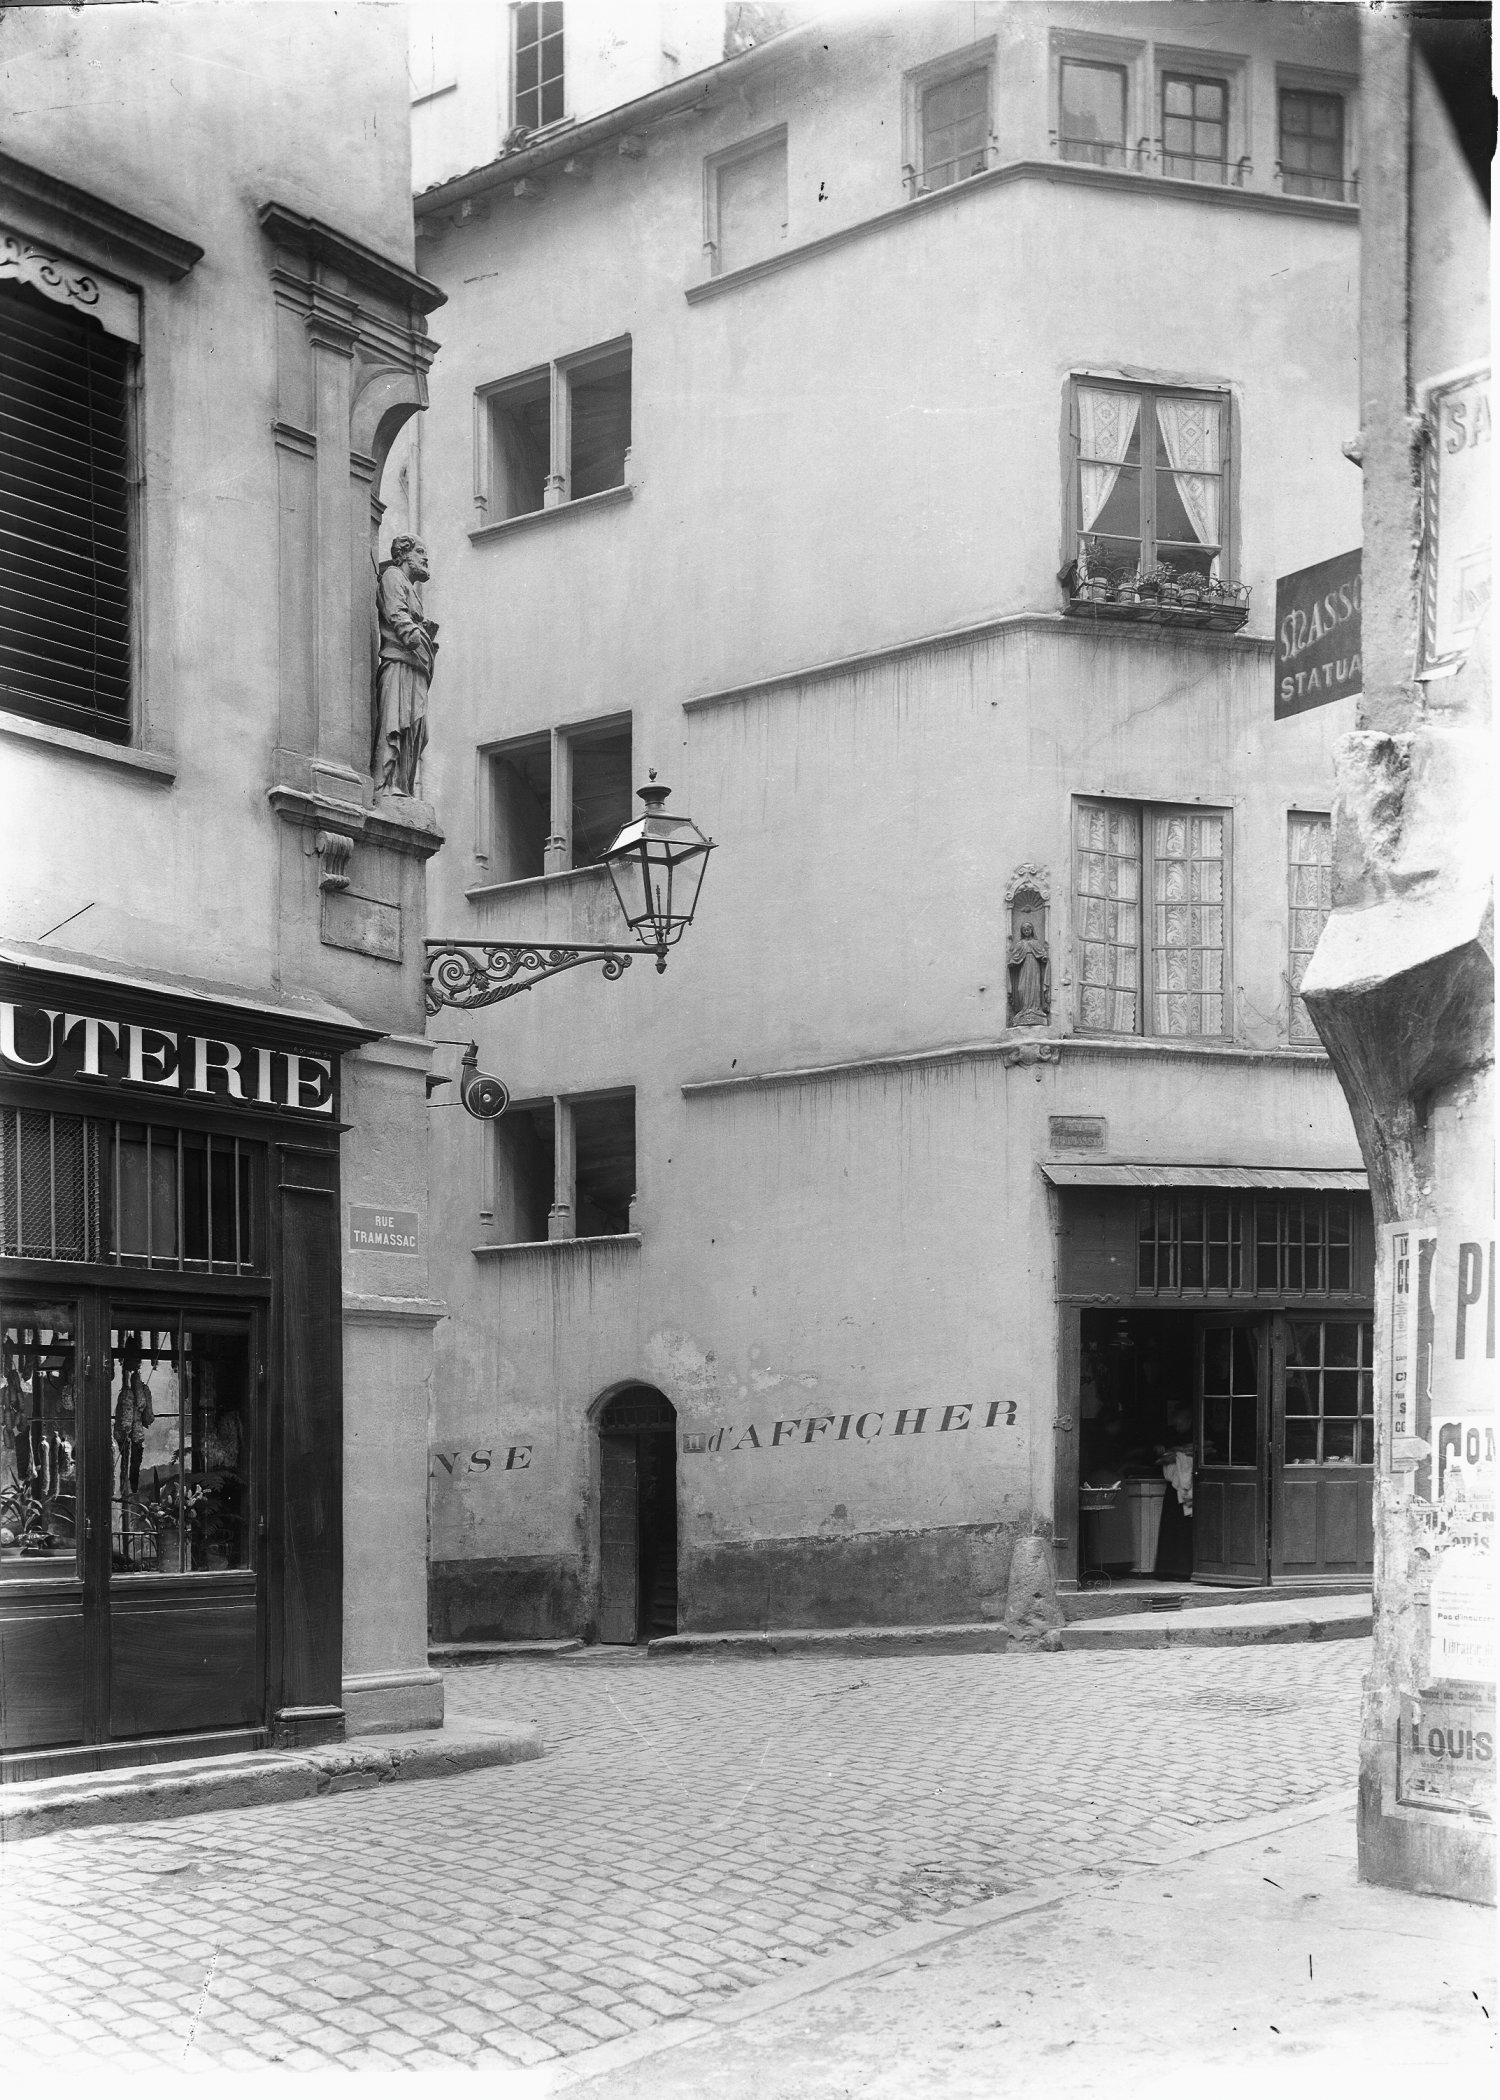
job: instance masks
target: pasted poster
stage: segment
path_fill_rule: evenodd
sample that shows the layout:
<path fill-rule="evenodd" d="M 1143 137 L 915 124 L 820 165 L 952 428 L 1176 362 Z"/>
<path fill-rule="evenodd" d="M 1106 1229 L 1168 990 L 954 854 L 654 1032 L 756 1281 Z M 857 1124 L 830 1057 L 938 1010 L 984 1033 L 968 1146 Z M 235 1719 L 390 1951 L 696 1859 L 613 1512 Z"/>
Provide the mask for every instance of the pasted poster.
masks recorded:
<path fill-rule="evenodd" d="M 1382 1348 L 1383 1461 L 1404 1537 L 1406 1594 L 1418 1621 L 1412 1651 L 1413 1680 L 1403 1688 L 1397 1763 L 1399 1800 L 1407 1805 L 1494 1816 L 1496 1632 L 1494 1582 L 1496 1427 L 1494 1404 L 1496 1291 L 1494 1227 L 1445 1222 L 1386 1227 Z"/>
<path fill-rule="evenodd" d="M 1425 414 L 1422 541 L 1422 620 L 1419 677 L 1458 667 L 1491 600 L 1492 526 L 1490 372 L 1484 367 L 1453 374 L 1428 384 L 1422 391 Z"/>

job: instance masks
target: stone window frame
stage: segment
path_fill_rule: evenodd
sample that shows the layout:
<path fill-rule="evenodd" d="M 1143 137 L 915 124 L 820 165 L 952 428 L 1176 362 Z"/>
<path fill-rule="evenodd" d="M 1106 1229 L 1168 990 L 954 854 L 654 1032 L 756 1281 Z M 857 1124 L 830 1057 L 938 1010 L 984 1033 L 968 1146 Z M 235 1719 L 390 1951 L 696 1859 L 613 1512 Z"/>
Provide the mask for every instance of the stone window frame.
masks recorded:
<path fill-rule="evenodd" d="M 528 525 L 549 514 L 628 499 L 632 492 L 631 473 L 635 433 L 633 336 L 627 331 L 601 343 L 517 370 L 476 388 L 474 396 L 474 500 L 477 517 L 471 540 Z M 576 382 L 603 367 L 622 362 L 631 377 L 631 444 L 625 448 L 621 482 L 577 498 L 571 494 L 572 390 Z M 491 514 L 497 488 L 495 412 L 524 388 L 547 387 L 549 414 L 549 458 L 541 505 L 500 518 Z"/>
<path fill-rule="evenodd" d="M 1295 895 L 1295 879 L 1298 869 L 1321 868 L 1329 903 L 1311 909 L 1321 909 L 1324 924 L 1331 909 L 1332 866 L 1332 817 L 1330 812 L 1293 808 L 1286 813 L 1287 947 L 1288 1040 L 1293 1046 L 1322 1047 L 1322 1041 L 1300 997 L 1300 986 L 1313 950 L 1297 946 L 1297 913 L 1310 908 L 1299 904 Z M 1323 827 L 1330 848 L 1326 859 L 1316 862 L 1294 861 L 1295 826 L 1317 822 Z"/>
<path fill-rule="evenodd" d="M 1343 103 L 1343 202 L 1357 202 L 1360 159 L 1360 109 L 1359 82 L 1355 76 L 1332 70 L 1278 62 L 1275 67 L 1271 133 L 1274 144 L 1274 179 L 1280 193 L 1290 195 L 1302 194 L 1287 189 L 1281 162 L 1281 115 L 1283 90 L 1338 97 Z"/>
<path fill-rule="evenodd" d="M 551 830 L 544 849 L 542 874 L 490 880 L 489 889 L 509 888 L 519 883 L 592 872 L 595 863 L 574 867 L 572 831 L 572 764 L 574 745 L 586 739 L 620 731 L 630 731 L 634 758 L 635 730 L 633 710 L 625 709 L 555 724 L 549 728 L 520 733 L 480 744 L 476 752 L 475 859 L 486 872 L 493 867 L 497 854 L 494 772 L 496 762 L 526 747 L 550 741 L 550 788 Z"/>
<path fill-rule="evenodd" d="M 481 1180 L 480 1219 L 493 1227 L 498 1208 L 497 1198 L 505 1173 L 503 1150 L 508 1135 L 502 1126 L 507 1119 L 515 1129 L 514 1118 L 531 1110 L 549 1108 L 553 1121 L 553 1165 L 552 1198 L 548 1213 L 546 1241 L 507 1239 L 490 1241 L 489 1247 L 522 1247 L 624 1237 L 618 1234 L 578 1234 L 576 1230 L 577 1196 L 577 1142 L 576 1111 L 596 1103 L 628 1100 L 632 1106 L 632 1137 L 637 1181 L 639 1176 L 638 1090 L 633 1084 L 576 1089 L 565 1093 L 528 1095 L 511 1101 L 504 1117 L 486 1127 Z M 631 1192 L 628 1233 L 638 1234 L 637 1193 Z"/>
<path fill-rule="evenodd" d="M 782 150 L 784 170 L 787 177 L 787 209 L 780 228 L 779 242 L 786 242 L 790 223 L 790 192 L 787 124 L 783 122 L 765 129 L 705 158 L 703 194 L 704 228 L 703 245 L 711 277 L 721 274 L 720 202 L 719 195 L 720 176 L 725 169 L 770 153 L 779 144 Z M 752 262 L 763 261 L 766 257 L 753 257 Z M 734 269 L 751 266 L 736 263 Z M 767 255 L 776 253 L 774 245 Z"/>

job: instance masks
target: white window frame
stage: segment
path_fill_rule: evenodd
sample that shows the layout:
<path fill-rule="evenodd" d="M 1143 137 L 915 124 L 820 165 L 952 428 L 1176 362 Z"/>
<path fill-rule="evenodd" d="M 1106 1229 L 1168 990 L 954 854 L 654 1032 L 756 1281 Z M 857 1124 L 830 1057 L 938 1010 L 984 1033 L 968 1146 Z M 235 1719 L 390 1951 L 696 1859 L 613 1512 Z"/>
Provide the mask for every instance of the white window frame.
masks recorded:
<path fill-rule="evenodd" d="M 1235 1040 L 1237 1004 L 1233 974 L 1234 850 L 1234 810 L 1229 804 L 1212 801 L 1193 802 L 1168 797 L 1153 799 L 1114 794 L 1076 793 L 1068 803 L 1070 884 L 1068 901 L 1071 963 L 1076 989 L 1074 1027 L 1079 1036 L 1102 1041 L 1146 1040 L 1164 1044 L 1226 1043 Z M 1153 1018 L 1157 986 L 1154 980 L 1154 897 L 1152 827 L 1154 818 L 1173 815 L 1189 817 L 1217 816 L 1223 823 L 1223 938 L 1222 989 L 1223 1029 L 1217 1033 L 1160 1034 L 1146 1024 Z M 1133 1031 L 1101 1027 L 1082 1021 L 1084 985 L 1082 964 L 1083 932 L 1080 911 L 1080 854 L 1077 814 L 1081 807 L 1130 808 L 1136 815 L 1140 839 L 1139 932 L 1136 991 L 1138 1025 Z"/>
<path fill-rule="evenodd" d="M 1049 139 L 1054 155 L 1062 161 L 1062 60 L 1067 59 L 1124 69 L 1126 75 L 1125 138 L 1124 160 L 1127 172 L 1143 168 L 1142 151 L 1150 152 L 1150 131 L 1142 129 L 1141 118 L 1154 76 L 1149 64 L 1150 48 L 1145 40 L 1113 37 L 1075 30 L 1053 30 L 1049 39 Z M 1088 162 L 1069 160 L 1067 165 L 1099 165 Z"/>
<path fill-rule="evenodd" d="M 1066 439 L 1063 568 L 1079 560 L 1082 534 L 1078 503 L 1080 434 L 1077 388 L 1085 386 L 1141 395 L 1144 407 L 1158 396 L 1213 399 L 1222 405 L 1221 532 L 1218 561 L 1221 581 L 1231 584 L 1239 580 L 1238 513 L 1238 426 L 1233 389 L 1162 376 L 1126 377 L 1116 372 L 1075 371 L 1069 375 L 1066 399 Z M 1143 521 L 1141 560 L 1144 564 L 1147 539 Z"/>
<path fill-rule="evenodd" d="M 475 390 L 474 461 L 477 528 L 518 522 L 575 501 L 595 500 L 571 497 L 571 392 L 574 383 L 594 369 L 623 358 L 630 363 L 632 382 L 632 445 L 626 448 L 622 482 L 595 494 L 609 497 L 629 488 L 635 424 L 633 338 L 627 333 L 604 343 L 508 374 L 501 380 L 486 383 Z M 503 518 L 491 517 L 489 508 L 496 489 L 494 411 L 511 393 L 545 378 L 549 391 L 549 462 L 541 506 Z"/>
<path fill-rule="evenodd" d="M 519 20 L 523 0 L 513 0 L 509 10 L 508 65 L 508 128 L 513 129 L 524 122 L 517 113 L 517 64 L 519 48 Z M 572 121 L 568 108 L 569 87 L 571 76 L 568 53 L 568 29 L 566 7 L 564 7 L 562 36 L 563 40 L 563 114 L 545 124 L 529 125 L 525 127 L 532 138 L 544 137 Z"/>
<path fill-rule="evenodd" d="M 988 112 L 987 138 L 984 152 L 986 171 L 997 159 L 996 102 L 997 39 L 990 37 L 945 54 L 906 73 L 903 83 L 903 180 L 909 198 L 938 193 L 926 188 L 923 161 L 924 133 L 922 115 L 923 100 L 927 91 L 965 74 L 983 69 L 986 73 Z M 971 176 L 944 187 L 960 189 Z"/>
<path fill-rule="evenodd" d="M 704 164 L 704 251 L 708 258 L 711 276 L 721 274 L 721 252 L 719 178 L 722 171 L 739 163 L 757 158 L 770 151 L 779 143 L 786 157 L 788 135 L 787 126 L 780 123 L 706 158 Z M 781 224 L 778 243 L 786 242 L 790 217 L 790 168 L 787 164 L 787 214 Z M 753 258 L 760 262 L 777 251 L 774 245 L 764 257 Z"/>
<path fill-rule="evenodd" d="M 1152 103 L 1151 107 L 1152 171 L 1161 179 L 1190 181 L 1201 187 L 1221 187 L 1197 177 L 1168 174 L 1163 139 L 1163 85 L 1168 74 L 1224 83 L 1226 93 L 1225 188 L 1243 187 L 1252 174 L 1248 97 L 1248 62 L 1242 53 L 1158 44 L 1152 46 Z"/>

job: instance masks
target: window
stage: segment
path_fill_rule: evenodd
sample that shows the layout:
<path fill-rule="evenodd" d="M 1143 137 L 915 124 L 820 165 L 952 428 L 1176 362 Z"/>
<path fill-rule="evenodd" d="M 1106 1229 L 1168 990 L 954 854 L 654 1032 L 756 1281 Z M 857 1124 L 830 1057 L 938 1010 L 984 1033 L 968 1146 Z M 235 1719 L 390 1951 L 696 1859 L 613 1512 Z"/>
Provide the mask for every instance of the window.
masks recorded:
<path fill-rule="evenodd" d="M 129 740 L 131 672 L 129 411 L 133 348 L 97 323 L 19 284 L 0 286 L 0 707 L 117 743 Z"/>
<path fill-rule="evenodd" d="M 495 748 L 490 754 L 490 857 L 492 879 L 498 883 L 522 880 L 596 864 L 630 817 L 632 806 L 632 737 L 629 717 L 523 739 Z"/>
<path fill-rule="evenodd" d="M 1332 868 L 1332 825 L 1330 816 L 1292 812 L 1288 820 L 1288 885 L 1289 925 L 1290 1037 L 1294 1043 L 1319 1044 L 1320 1038 L 1300 994 L 1304 973 L 1331 910 Z"/>
<path fill-rule="evenodd" d="M 111 1511 L 111 1549 L 114 1572 L 173 1574 L 250 1565 L 248 1476 L 250 1468 L 250 1320 L 243 1314 L 214 1314 L 192 1309 L 142 1307 L 120 1315 L 127 1324 L 111 1327 L 108 1361 L 114 1447 Z"/>
<path fill-rule="evenodd" d="M 1082 800 L 1075 803 L 1075 922 L 1079 953 L 1080 1028 L 1091 1031 L 1171 1037 L 1222 1037 L 1228 1033 L 1227 946 L 1229 813 L 1221 810 Z"/>
<path fill-rule="evenodd" d="M 1060 68 L 1060 124 L 1057 137 L 1060 158 L 1111 167 L 1127 166 L 1126 141 L 1127 69 L 1122 65 L 1064 57 Z"/>
<path fill-rule="evenodd" d="M 0 1111 L 0 1255 L 21 1259 L 117 1263 L 122 1266 L 234 1275 L 264 1273 L 267 1268 L 265 1146 L 201 1131 L 8 1108 Z"/>
<path fill-rule="evenodd" d="M 1168 177 L 1223 184 L 1227 179 L 1228 84 L 1225 80 L 1167 71 L 1161 77 L 1161 173 Z"/>
<path fill-rule="evenodd" d="M 1372 1464 L 1374 1457 L 1373 1389 L 1373 1325 L 1368 1321 L 1307 1319 L 1288 1320 L 1285 1380 L 1285 1462 L 1289 1465 Z"/>
<path fill-rule="evenodd" d="M 747 143 L 711 160 L 707 166 L 707 227 L 705 237 L 716 274 L 738 269 L 766 257 L 785 236 L 788 216 L 787 141 L 784 129 L 773 137 Z"/>
<path fill-rule="evenodd" d="M 496 1165 L 493 1218 L 497 1244 L 522 1244 L 548 1240 L 617 1236 L 631 1231 L 630 1212 L 636 1181 L 635 1103 L 633 1089 L 514 1105 L 495 1125 Z"/>
<path fill-rule="evenodd" d="M 631 349 L 627 340 L 515 376 L 481 390 L 478 399 L 485 441 L 481 448 L 481 483 L 477 495 L 483 521 L 491 525 L 624 486 L 631 443 Z"/>
<path fill-rule="evenodd" d="M 1289 1196 L 1256 1202 L 1256 1271 L 1258 1291 L 1285 1296 L 1350 1290 L 1352 1270 L 1352 1210 L 1348 1199 L 1321 1195 Z"/>
<path fill-rule="evenodd" d="M 1252 1195 L 1236 1190 L 1161 1190 L 1141 1194 L 1137 1208 L 1137 1290 L 1146 1295 L 1191 1296 L 1214 1292 L 1282 1300 L 1357 1292 L 1369 1255 L 1356 1250 L 1356 1207 L 1367 1199 L 1323 1192 Z"/>
<path fill-rule="evenodd" d="M 546 4 L 524 4 L 513 7 L 514 29 L 512 123 L 534 132 L 564 118 L 564 54 L 563 7 L 559 0 L 546 0 Z"/>
<path fill-rule="evenodd" d="M 1138 1287 L 1144 1292 L 1240 1291 L 1244 1275 L 1244 1235 L 1241 1202 L 1232 1192 L 1209 1190 L 1188 1192 L 1166 1191 L 1141 1197 L 1138 1240 Z"/>
<path fill-rule="evenodd" d="M 1300 89 L 1282 88 L 1279 99 L 1279 163 L 1284 193 L 1299 196 L 1343 200 L 1353 186 L 1345 183 L 1345 122 L 1344 99 L 1340 94 Z"/>
<path fill-rule="evenodd" d="M 1158 575 L 1175 586 L 1186 579 L 1218 580 L 1226 542 L 1227 396 L 1075 381 L 1073 429 L 1077 466 L 1075 492 L 1080 569 L 1088 575 L 1117 579 Z"/>
<path fill-rule="evenodd" d="M 988 66 L 979 66 L 925 88 L 921 98 L 921 188 L 927 192 L 943 188 L 984 170 L 990 131 Z"/>

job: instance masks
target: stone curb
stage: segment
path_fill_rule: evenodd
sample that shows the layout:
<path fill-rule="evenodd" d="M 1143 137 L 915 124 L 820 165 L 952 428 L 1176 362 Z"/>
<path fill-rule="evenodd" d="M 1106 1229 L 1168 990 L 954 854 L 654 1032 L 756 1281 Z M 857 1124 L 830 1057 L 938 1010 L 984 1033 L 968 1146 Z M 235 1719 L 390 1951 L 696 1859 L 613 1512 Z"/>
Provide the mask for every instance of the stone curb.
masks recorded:
<path fill-rule="evenodd" d="M 982 1622 L 931 1626 L 777 1630 L 773 1632 L 729 1632 L 706 1634 L 679 1634 L 650 1640 L 648 1656 L 665 1659 L 709 1655 L 761 1655 L 767 1657 L 835 1652 L 868 1653 L 921 1652 L 1006 1652 L 1012 1645 L 1011 1635 L 1001 1623 Z"/>
<path fill-rule="evenodd" d="M 585 1644 L 577 1638 L 543 1640 L 455 1642 L 429 1645 L 428 1664 L 434 1668 L 448 1668 L 510 1660 L 542 1660 L 581 1652 Z"/>
<path fill-rule="evenodd" d="M 205 1812 L 271 1805 L 404 1781 L 446 1778 L 479 1769 L 535 1760 L 544 1754 L 538 1731 L 526 1727 L 483 1731 L 430 1731 L 419 1736 L 369 1737 L 294 1751 L 264 1751 L 16 1783 L 0 1788 L 0 1843 L 12 1843 L 85 1827 L 176 1818 Z"/>
<path fill-rule="evenodd" d="M 1289 1618 L 1274 1622 L 1197 1625 L 1190 1619 L 1149 1625 L 1111 1623 L 1108 1619 L 1075 1622 L 1062 1629 L 1061 1646 L 1065 1651 L 1119 1649 L 1161 1649 L 1169 1647 L 1211 1647 L 1363 1639 L 1373 1634 L 1373 1615 L 1368 1608 L 1363 1612 L 1327 1619 Z"/>

